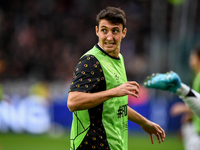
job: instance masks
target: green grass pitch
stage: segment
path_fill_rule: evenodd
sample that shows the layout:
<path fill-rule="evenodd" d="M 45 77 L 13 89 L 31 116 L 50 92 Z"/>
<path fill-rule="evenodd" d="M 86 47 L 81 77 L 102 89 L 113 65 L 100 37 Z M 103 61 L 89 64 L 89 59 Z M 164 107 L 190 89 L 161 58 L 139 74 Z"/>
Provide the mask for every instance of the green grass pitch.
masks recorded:
<path fill-rule="evenodd" d="M 41 135 L 19 134 L 15 134 L 11 133 L 5 134 L 0 133 L 0 150 L 69 150 L 69 134 L 68 132 L 63 136 L 54 138 L 49 136 L 50 135 Z M 130 134 L 129 135 L 129 145 L 128 143 L 129 150 L 180 150 L 184 150 L 183 145 L 181 139 L 176 135 L 166 135 L 165 141 L 164 142 L 159 144 L 155 136 L 154 139 L 154 144 L 151 144 L 149 137 L 147 134 L 141 134 L 143 135 L 132 133 Z"/>

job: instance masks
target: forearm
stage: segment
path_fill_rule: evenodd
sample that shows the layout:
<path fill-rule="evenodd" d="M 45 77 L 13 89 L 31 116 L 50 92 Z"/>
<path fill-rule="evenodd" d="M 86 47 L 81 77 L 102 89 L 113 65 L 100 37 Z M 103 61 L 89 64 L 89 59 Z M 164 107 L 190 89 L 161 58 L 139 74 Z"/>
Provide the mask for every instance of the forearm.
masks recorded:
<path fill-rule="evenodd" d="M 131 95 L 135 97 L 138 97 L 139 92 L 138 87 L 139 89 L 139 85 L 137 82 L 133 81 L 128 81 L 130 82 L 126 82 L 119 86 L 118 87 L 103 91 L 95 93 L 88 93 L 73 91 L 75 92 L 70 92 L 68 96 L 67 105 L 70 111 L 74 111 L 79 110 L 89 109 L 98 105 L 109 99 L 114 97 L 118 97 L 127 95 Z"/>
<path fill-rule="evenodd" d="M 137 82 L 133 81 L 128 81 L 130 82 L 126 82 L 119 86 L 118 87 L 103 91 L 95 93 L 88 93 L 73 91 L 75 92 L 70 92 L 68 96 L 68 100 L 67 104 L 70 111 L 82 110 L 89 109 L 98 105 L 111 98 L 115 97 L 119 97 L 127 95 L 131 95 L 135 97 L 138 97 L 139 92 L 138 87 L 139 89 L 139 85 Z"/>
<path fill-rule="evenodd" d="M 129 120 L 141 126 L 147 123 L 148 121 L 148 119 L 147 119 L 137 112 L 128 106 L 128 120 Z"/>
<path fill-rule="evenodd" d="M 155 134 L 160 144 L 161 141 L 160 140 L 160 137 L 163 143 L 165 136 L 165 131 L 157 124 L 153 122 L 152 122 L 141 115 L 129 107 L 128 108 L 128 119 L 133 122 L 139 124 L 142 129 L 150 135 L 150 137 L 152 144 L 154 143 L 153 138 L 153 134 Z"/>
<path fill-rule="evenodd" d="M 89 109 L 98 105 L 111 98 L 115 96 L 114 90 L 112 89 L 104 91 L 95 93 L 88 93 L 80 92 L 76 91 L 72 92 L 69 93 L 68 98 L 67 104 L 70 111 L 82 110 Z"/>

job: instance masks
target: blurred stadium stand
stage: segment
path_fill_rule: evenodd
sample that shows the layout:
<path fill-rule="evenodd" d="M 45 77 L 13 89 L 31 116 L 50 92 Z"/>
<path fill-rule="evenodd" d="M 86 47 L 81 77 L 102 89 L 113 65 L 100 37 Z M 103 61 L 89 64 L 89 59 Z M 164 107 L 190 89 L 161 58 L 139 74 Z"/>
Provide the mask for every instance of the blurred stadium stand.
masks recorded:
<path fill-rule="evenodd" d="M 32 120 L 39 124 L 36 118 L 38 112 L 45 116 L 42 112 L 46 113 L 46 126 L 43 130 L 34 132 L 37 133 L 46 132 L 50 127 L 49 123 L 61 125 L 65 129 L 70 127 L 72 115 L 67 108 L 66 103 L 68 91 L 72 76 L 74 67 L 80 56 L 92 47 L 97 41 L 94 28 L 96 24 L 95 19 L 97 13 L 103 8 L 107 6 L 112 6 L 121 7 L 125 12 L 127 16 L 127 23 L 128 33 L 121 46 L 121 52 L 124 56 L 127 72 L 128 80 L 134 80 L 141 84 L 147 76 L 154 72 L 164 72 L 173 70 L 177 72 L 185 83 L 190 84 L 190 80 L 191 76 L 188 65 L 188 55 L 192 47 L 196 44 L 200 43 L 200 15 L 200 2 L 196 0 L 168 0 L 164 1 L 156 0 L 114 0 L 116 1 L 106 0 L 97 1 L 91 0 L 34 0 L 17 0 L 13 1 L 9 0 L 0 0 L 0 80 L 2 97 L 0 113 L 0 126 L 2 132 L 12 129 L 17 132 L 24 130 L 23 121 L 20 124 L 16 114 L 19 107 L 25 100 L 32 95 L 31 88 L 38 83 L 43 82 L 48 86 L 48 94 L 43 91 L 39 88 L 39 95 L 46 96 L 43 100 L 46 102 L 41 104 L 41 99 L 33 103 L 27 103 L 27 108 L 38 105 L 45 106 L 43 111 L 39 111 L 32 114 L 36 120 Z M 172 103 L 180 100 L 172 94 L 154 90 L 150 90 L 145 92 L 141 103 L 133 102 L 131 98 L 129 100 L 131 106 L 139 112 L 150 119 L 158 123 L 168 131 L 173 131 L 178 129 L 180 124 L 180 118 L 171 118 L 169 115 L 169 110 Z M 12 106 L 5 116 L 9 117 L 13 113 L 13 120 L 10 120 L 2 117 L 3 111 L 2 106 L 4 102 Z M 130 123 L 130 128 L 134 130 L 140 130 L 137 125 Z M 12 121 L 18 121 L 18 126 L 12 127 Z M 5 127 L 3 126 L 3 118 Z"/>

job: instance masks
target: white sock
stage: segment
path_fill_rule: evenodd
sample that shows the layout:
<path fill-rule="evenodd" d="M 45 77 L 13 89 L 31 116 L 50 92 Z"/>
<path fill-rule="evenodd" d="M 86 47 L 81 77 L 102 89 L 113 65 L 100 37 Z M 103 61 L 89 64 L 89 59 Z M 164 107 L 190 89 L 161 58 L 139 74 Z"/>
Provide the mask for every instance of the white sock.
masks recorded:
<path fill-rule="evenodd" d="M 176 93 L 181 99 L 186 96 L 189 92 L 190 91 L 190 87 L 186 85 L 183 83 L 181 83 L 181 87 L 177 89 Z"/>
<path fill-rule="evenodd" d="M 200 118 L 200 93 L 198 93 L 195 91 L 191 89 L 191 93 L 192 92 L 194 96 L 187 96 L 187 95 L 190 91 L 190 87 L 189 87 L 186 85 L 182 83 L 180 88 L 178 88 L 176 93 L 188 106 L 193 112 L 196 115 Z"/>

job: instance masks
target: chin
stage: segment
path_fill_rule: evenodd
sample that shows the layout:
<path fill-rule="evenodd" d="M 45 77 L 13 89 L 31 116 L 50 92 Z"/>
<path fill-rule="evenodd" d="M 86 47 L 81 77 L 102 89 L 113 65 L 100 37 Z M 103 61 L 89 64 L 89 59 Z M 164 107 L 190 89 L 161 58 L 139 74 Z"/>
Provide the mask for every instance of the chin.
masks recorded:
<path fill-rule="evenodd" d="M 108 52 L 111 52 L 116 50 L 114 48 L 110 49 L 111 48 L 105 48 L 104 50 Z"/>

